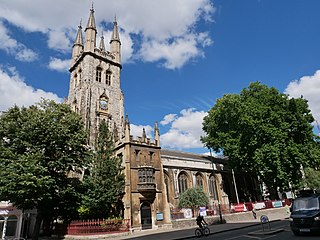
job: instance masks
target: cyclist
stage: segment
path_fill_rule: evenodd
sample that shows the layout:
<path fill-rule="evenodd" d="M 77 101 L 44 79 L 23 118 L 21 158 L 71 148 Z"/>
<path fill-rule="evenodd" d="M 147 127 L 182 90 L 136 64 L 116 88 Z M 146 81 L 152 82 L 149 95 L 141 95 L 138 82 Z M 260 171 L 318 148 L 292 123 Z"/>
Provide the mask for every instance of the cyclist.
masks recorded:
<path fill-rule="evenodd" d="M 203 216 L 199 214 L 197 218 L 196 217 L 196 222 L 200 229 L 204 228 L 203 227 L 203 224 L 207 225 L 206 221 L 205 221 Z"/>

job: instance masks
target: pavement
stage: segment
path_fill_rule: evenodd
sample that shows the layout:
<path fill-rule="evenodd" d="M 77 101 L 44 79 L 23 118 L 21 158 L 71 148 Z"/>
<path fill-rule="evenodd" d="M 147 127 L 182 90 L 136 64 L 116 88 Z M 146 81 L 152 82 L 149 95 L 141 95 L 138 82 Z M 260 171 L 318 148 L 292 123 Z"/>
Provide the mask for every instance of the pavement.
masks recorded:
<path fill-rule="evenodd" d="M 153 229 L 145 230 L 123 233 L 100 235 L 90 236 L 65 236 L 65 239 L 74 240 L 78 239 L 81 240 L 94 239 L 98 240 L 103 239 L 115 239 L 119 240 L 126 239 L 154 239 L 161 240 L 176 239 L 174 240 L 193 238 L 194 236 L 194 232 L 197 226 L 186 227 L 165 229 Z M 248 227 L 256 225 L 261 225 L 261 216 L 267 216 L 269 222 L 278 221 L 283 220 L 288 218 L 290 214 L 286 208 L 277 208 L 273 209 L 266 209 L 257 211 L 257 217 L 258 218 L 254 219 L 251 212 L 239 213 L 227 214 L 223 215 L 223 219 L 227 222 L 223 224 L 215 224 L 209 226 L 211 233 L 219 233 Z M 208 221 L 210 217 L 207 217 L 206 220 Z"/>

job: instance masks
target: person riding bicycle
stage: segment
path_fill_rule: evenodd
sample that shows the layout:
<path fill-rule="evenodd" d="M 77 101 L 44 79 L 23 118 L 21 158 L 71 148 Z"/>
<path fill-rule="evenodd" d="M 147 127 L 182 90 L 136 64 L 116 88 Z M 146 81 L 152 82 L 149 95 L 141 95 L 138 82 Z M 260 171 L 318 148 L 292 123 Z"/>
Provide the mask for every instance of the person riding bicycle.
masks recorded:
<path fill-rule="evenodd" d="M 200 215 L 200 212 L 197 218 L 196 217 L 196 222 L 200 229 L 201 228 L 202 229 L 203 228 L 203 224 L 207 225 L 207 223 L 204 219 L 203 215 Z"/>

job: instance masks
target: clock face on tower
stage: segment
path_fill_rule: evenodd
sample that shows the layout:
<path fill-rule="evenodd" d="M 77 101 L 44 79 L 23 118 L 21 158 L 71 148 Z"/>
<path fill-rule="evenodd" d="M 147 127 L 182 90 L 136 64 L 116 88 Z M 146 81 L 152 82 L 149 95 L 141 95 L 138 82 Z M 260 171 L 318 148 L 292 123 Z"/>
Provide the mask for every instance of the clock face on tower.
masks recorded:
<path fill-rule="evenodd" d="M 105 99 L 100 99 L 99 102 L 99 106 L 100 110 L 107 111 L 108 109 L 108 101 Z"/>

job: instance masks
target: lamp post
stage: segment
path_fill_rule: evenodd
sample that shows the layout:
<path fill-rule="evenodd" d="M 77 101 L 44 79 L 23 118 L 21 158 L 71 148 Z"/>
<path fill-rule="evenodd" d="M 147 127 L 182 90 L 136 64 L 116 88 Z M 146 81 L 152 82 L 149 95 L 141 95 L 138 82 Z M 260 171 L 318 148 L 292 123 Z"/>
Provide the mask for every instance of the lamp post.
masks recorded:
<path fill-rule="evenodd" d="M 239 199 L 238 194 L 237 187 L 234 174 L 234 170 L 232 168 L 232 174 L 234 185 L 236 195 L 237 203 L 238 205 L 239 203 Z"/>

